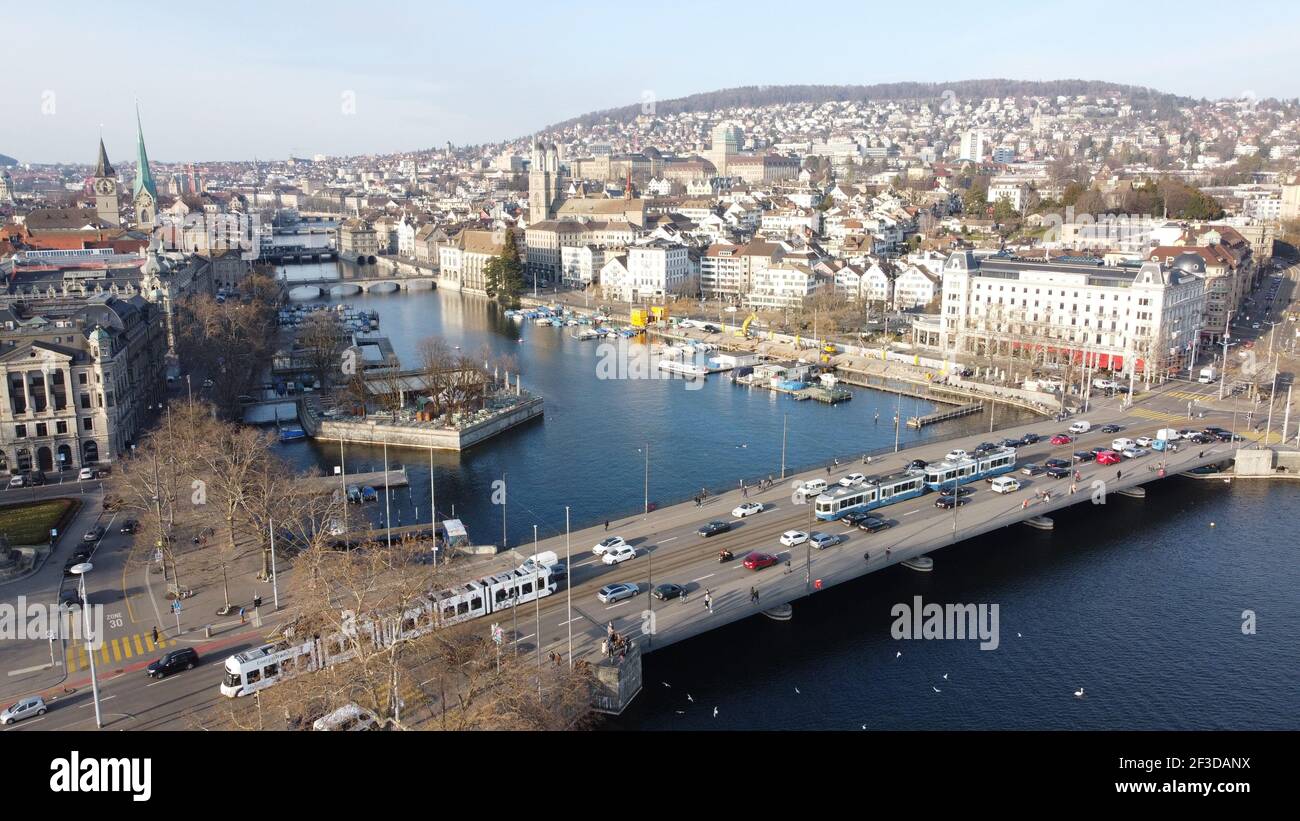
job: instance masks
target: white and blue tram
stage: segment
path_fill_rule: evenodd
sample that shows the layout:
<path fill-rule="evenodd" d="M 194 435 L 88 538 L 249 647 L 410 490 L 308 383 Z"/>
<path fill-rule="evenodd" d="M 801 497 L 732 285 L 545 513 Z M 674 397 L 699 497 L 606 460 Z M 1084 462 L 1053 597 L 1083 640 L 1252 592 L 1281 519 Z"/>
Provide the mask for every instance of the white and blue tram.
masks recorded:
<path fill-rule="evenodd" d="M 839 487 L 817 497 L 815 504 L 815 515 L 822 520 L 834 520 L 850 512 L 869 511 L 879 507 L 919 496 L 926 492 L 925 477 L 916 471 L 894 474 L 869 481 L 858 487 Z"/>
<path fill-rule="evenodd" d="M 945 461 L 927 466 L 923 474 L 925 485 L 931 490 L 940 491 L 955 485 L 965 484 L 1014 471 L 1016 462 L 1016 450 L 1012 448 L 1005 448 L 979 456 L 971 456 L 952 462 Z"/>

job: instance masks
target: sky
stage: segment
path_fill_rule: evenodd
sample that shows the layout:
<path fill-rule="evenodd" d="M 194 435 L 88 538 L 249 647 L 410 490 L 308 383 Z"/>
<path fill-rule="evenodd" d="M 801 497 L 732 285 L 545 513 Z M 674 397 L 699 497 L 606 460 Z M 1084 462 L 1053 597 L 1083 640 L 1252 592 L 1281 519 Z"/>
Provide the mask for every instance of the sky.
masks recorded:
<path fill-rule="evenodd" d="M 0 95 L 0 153 L 31 162 L 94 162 L 101 130 L 111 161 L 135 158 L 134 104 L 138 101 L 150 158 L 164 162 L 275 159 L 297 156 L 383 153 L 511 139 L 588 111 L 641 102 L 647 92 L 660 100 L 743 85 L 938 82 L 997 77 L 1028 80 L 1085 79 L 1140 85 L 1191 97 L 1300 97 L 1300 6 L 1291 2 L 1167 3 L 1106 2 L 886 3 L 875 0 L 826 0 L 805 4 L 785 2 L 537 2 L 356 1 L 183 3 L 95 2 L 20 3 L 4 0 L 0 16 L 6 94 Z"/>

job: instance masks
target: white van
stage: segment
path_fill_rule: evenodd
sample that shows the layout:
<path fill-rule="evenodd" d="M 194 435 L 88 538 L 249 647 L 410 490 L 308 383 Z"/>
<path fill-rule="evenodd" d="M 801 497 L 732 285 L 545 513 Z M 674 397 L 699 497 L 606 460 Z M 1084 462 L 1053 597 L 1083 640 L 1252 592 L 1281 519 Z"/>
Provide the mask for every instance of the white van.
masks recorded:
<path fill-rule="evenodd" d="M 1018 490 L 1022 487 L 1020 482 L 1016 478 L 1008 476 L 1002 476 L 995 478 L 990 484 L 991 491 L 1002 494 L 1014 492 Z"/>
<path fill-rule="evenodd" d="M 1176 429 L 1160 429 L 1155 433 L 1155 438 L 1170 441 L 1175 441 L 1181 438 Z"/>
<path fill-rule="evenodd" d="M 803 482 L 797 487 L 796 492 L 806 498 L 814 497 L 826 491 L 828 487 L 827 483 L 821 479 L 812 479 Z"/>
<path fill-rule="evenodd" d="M 1069 432 L 1073 434 L 1082 434 L 1088 432 L 1091 427 L 1091 423 L 1083 420 L 1080 420 L 1073 423 L 1069 426 Z"/>
<path fill-rule="evenodd" d="M 1112 380 L 1103 378 L 1095 378 L 1092 382 L 1092 387 L 1104 390 L 1113 389 L 1117 387 L 1117 383 Z"/>
<path fill-rule="evenodd" d="M 313 724 L 313 731 L 364 731 L 376 728 L 377 723 L 373 717 L 354 703 L 350 703 L 316 720 Z"/>
<path fill-rule="evenodd" d="M 1117 452 L 1121 452 L 1136 447 L 1136 443 L 1133 439 L 1125 438 L 1117 438 L 1111 442 L 1111 449 Z"/>

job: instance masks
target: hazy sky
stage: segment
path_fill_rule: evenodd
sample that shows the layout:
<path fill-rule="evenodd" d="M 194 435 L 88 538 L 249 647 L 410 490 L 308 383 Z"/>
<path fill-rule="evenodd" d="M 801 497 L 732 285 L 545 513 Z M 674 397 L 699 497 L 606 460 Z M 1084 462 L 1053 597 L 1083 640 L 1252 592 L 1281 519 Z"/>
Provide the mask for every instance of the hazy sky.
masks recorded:
<path fill-rule="evenodd" d="M 646 90 L 663 99 L 741 85 L 959 80 L 981 78 L 1109 80 L 1196 97 L 1300 97 L 1300 7 L 1291 2 L 1065 3 L 1005 1 L 993 4 L 903 3 L 828 0 L 815 2 L 537 2 L 296 2 L 138 3 L 100 2 L 12 3 L 0 18 L 5 94 L 0 95 L 0 152 L 26 162 L 93 161 L 101 125 L 111 161 L 134 155 L 134 100 L 139 99 L 150 158 L 166 161 L 238 159 L 387 152 L 511 138 L 587 111 L 640 102 Z"/>

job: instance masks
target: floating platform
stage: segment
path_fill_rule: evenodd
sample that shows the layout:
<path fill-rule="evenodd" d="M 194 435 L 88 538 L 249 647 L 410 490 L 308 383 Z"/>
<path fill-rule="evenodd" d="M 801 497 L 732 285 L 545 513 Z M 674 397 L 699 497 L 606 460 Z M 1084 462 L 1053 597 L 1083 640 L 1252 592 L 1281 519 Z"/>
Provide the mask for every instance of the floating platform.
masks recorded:
<path fill-rule="evenodd" d="M 1144 499 L 1146 495 L 1144 487 L 1135 487 L 1117 491 L 1117 494 L 1132 498 Z"/>
<path fill-rule="evenodd" d="M 920 417 L 910 417 L 907 421 L 907 427 L 919 429 L 929 425 L 970 415 L 982 411 L 983 403 L 969 403 L 950 410 L 940 411 Z"/>
<path fill-rule="evenodd" d="M 812 386 L 793 392 L 794 399 L 801 400 L 811 399 L 828 404 L 835 404 L 853 399 L 852 392 L 842 388 L 831 388 L 816 386 Z"/>
<path fill-rule="evenodd" d="M 906 560 L 900 563 L 905 567 L 920 572 L 932 572 L 934 565 L 934 560 L 927 556 L 921 556 Z"/>

